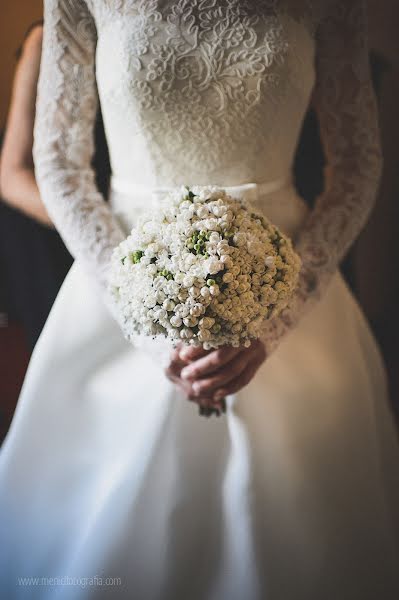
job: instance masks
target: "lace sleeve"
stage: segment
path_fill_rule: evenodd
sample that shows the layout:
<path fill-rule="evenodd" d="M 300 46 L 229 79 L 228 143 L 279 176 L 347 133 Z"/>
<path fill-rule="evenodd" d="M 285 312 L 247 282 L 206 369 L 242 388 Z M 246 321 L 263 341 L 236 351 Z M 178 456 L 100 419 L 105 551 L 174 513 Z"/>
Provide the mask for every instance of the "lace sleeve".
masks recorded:
<path fill-rule="evenodd" d="M 49 213 L 72 255 L 89 269 L 101 286 L 107 301 L 107 272 L 112 250 L 125 236 L 97 188 L 91 163 L 94 150 L 93 131 L 97 107 L 97 94 L 94 71 L 96 32 L 94 22 L 85 2 L 81 0 L 44 0 L 44 33 L 41 66 L 38 88 L 33 150 L 36 176 L 41 195 Z"/>
<path fill-rule="evenodd" d="M 301 317 L 321 296 L 342 259 L 366 222 L 374 203 L 382 165 L 379 141 L 376 104 L 371 82 L 369 69 L 364 2 L 341 0 L 334 2 L 327 15 L 319 25 L 317 32 L 316 79 L 314 98 L 327 164 L 324 191 L 318 199 L 296 241 L 296 248 L 302 259 L 302 266 L 298 288 L 290 305 L 277 317 L 266 323 L 264 337 L 267 353 L 272 352 L 283 336 L 296 325 Z"/>

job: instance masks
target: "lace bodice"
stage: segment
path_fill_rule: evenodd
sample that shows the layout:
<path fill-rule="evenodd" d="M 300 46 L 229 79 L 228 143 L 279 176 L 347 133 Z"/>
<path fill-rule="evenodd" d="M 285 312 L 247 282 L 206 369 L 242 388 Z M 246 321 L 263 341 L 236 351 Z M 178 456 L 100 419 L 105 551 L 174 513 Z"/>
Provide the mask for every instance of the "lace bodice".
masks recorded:
<path fill-rule="evenodd" d="M 264 2 L 245 2 L 241 1 L 129 2 L 119 12 L 102 9 L 93 10 L 101 31 L 97 48 L 97 79 L 111 151 L 112 167 L 118 178 L 132 179 L 132 168 L 135 182 L 163 186 L 180 184 L 188 179 L 198 184 L 221 181 L 226 185 L 242 181 L 264 180 L 284 174 L 289 170 L 302 118 L 313 82 L 313 42 L 304 27 L 290 18 L 279 15 Z M 291 133 L 287 135 L 281 126 L 288 116 Z M 272 149 L 277 146 L 279 150 L 277 155 Z M 294 46 L 301 49 L 299 56 Z"/>
<path fill-rule="evenodd" d="M 278 179 L 290 170 L 302 120 L 313 93 L 328 163 L 326 187 L 295 242 L 303 262 L 299 288 L 290 307 L 279 317 L 266 324 L 265 339 L 269 352 L 321 293 L 365 221 L 373 204 L 380 171 L 380 158 L 375 103 L 370 84 L 363 3 L 358 0 L 327 0 L 317 3 L 317 10 L 309 1 L 248 0 L 45 0 L 45 21 L 42 62 L 38 94 L 34 150 L 37 179 L 44 202 L 73 256 L 85 263 L 106 291 L 111 250 L 126 236 L 96 188 L 91 163 L 93 151 L 92 131 L 99 93 L 113 172 L 115 176 L 149 186 L 216 183 L 225 186 Z"/>

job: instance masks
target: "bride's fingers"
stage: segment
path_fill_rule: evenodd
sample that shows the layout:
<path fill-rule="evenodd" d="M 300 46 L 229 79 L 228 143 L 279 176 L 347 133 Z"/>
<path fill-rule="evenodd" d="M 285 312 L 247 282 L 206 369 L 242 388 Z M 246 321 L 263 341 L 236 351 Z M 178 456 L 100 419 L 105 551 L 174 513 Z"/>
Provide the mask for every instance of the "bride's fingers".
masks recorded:
<path fill-rule="evenodd" d="M 228 383 L 228 384 L 217 390 L 214 395 L 214 399 L 219 400 L 231 394 L 236 393 L 248 384 L 252 379 L 256 373 L 260 365 L 259 361 L 251 361 L 238 377 Z"/>
<path fill-rule="evenodd" d="M 201 346 L 197 346 L 199 347 L 193 346 L 182 345 L 178 348 L 179 356 L 180 360 L 186 364 L 192 362 L 190 361 L 196 360 L 210 353 L 210 350 L 206 350 Z"/>
<path fill-rule="evenodd" d="M 242 373 L 252 359 L 252 355 L 248 352 L 242 352 L 234 357 L 224 368 L 219 369 L 216 373 L 212 374 L 208 377 L 198 379 L 192 383 L 193 391 L 199 395 L 211 393 L 235 379 Z"/>
<path fill-rule="evenodd" d="M 201 415 L 210 416 L 214 413 L 218 416 L 224 412 L 225 412 L 224 402 L 221 400 L 216 400 L 211 396 L 199 395 L 193 390 L 191 382 L 180 379 L 180 368 L 176 360 L 175 363 L 170 365 L 165 371 L 166 375 L 184 395 L 188 401 L 195 402 L 199 407 Z"/>
<path fill-rule="evenodd" d="M 167 378 L 173 380 L 173 378 L 179 378 L 180 376 L 181 367 L 179 367 L 178 363 L 173 361 L 166 367 L 165 372 L 165 374 Z"/>
<path fill-rule="evenodd" d="M 165 369 L 165 373 L 168 379 L 172 380 L 172 381 L 176 380 L 180 380 L 180 378 L 181 370 L 184 365 L 184 363 L 182 363 L 178 360 L 171 360 L 170 364 Z"/>
<path fill-rule="evenodd" d="M 185 382 L 175 375 L 170 375 L 169 378 L 183 394 L 189 402 L 193 402 L 199 406 L 200 414 L 204 416 L 210 416 L 215 413 L 218 416 L 225 412 L 225 407 L 224 400 L 216 400 L 210 396 L 199 396 L 193 392 L 191 384 L 189 382 Z"/>
<path fill-rule="evenodd" d="M 169 377 L 169 375 L 180 376 L 181 369 L 187 364 L 180 359 L 179 349 L 174 349 L 171 354 L 170 358 L 170 362 L 168 366 L 165 370 L 166 375 Z"/>
<path fill-rule="evenodd" d="M 188 364 L 191 360 L 183 360 L 180 353 L 184 350 L 190 350 L 189 356 L 196 356 L 194 355 L 202 356 L 210 351 L 205 351 L 202 347 L 198 348 L 188 346 L 180 342 L 177 347 L 172 350 L 170 356 L 170 363 L 166 369 L 166 373 L 169 378 L 170 374 L 179 376 L 182 368 Z M 196 352 L 191 352 L 192 350 Z"/>
<path fill-rule="evenodd" d="M 205 396 L 205 394 L 200 396 L 194 391 L 190 382 L 189 381 L 185 381 L 180 378 L 180 371 L 169 367 L 169 368 L 165 370 L 166 375 L 170 381 L 175 384 L 177 388 L 181 390 L 188 400 L 196 402 L 198 404 L 205 404 L 207 405 L 211 403 L 216 405 L 219 401 L 215 401 L 211 396 Z"/>
<path fill-rule="evenodd" d="M 200 378 L 209 373 L 213 373 L 229 362 L 237 355 L 243 352 L 243 348 L 235 348 L 231 346 L 225 346 L 216 350 L 215 350 L 184 367 L 181 372 L 181 377 L 187 380 L 191 380 Z"/>

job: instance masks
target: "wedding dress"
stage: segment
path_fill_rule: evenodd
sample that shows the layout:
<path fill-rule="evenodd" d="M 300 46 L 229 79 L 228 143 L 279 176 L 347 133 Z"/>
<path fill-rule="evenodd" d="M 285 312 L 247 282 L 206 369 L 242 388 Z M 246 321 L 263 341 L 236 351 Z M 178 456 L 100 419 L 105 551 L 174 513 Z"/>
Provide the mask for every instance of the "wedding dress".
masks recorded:
<path fill-rule="evenodd" d="M 373 204 L 381 166 L 375 106 L 369 78 L 362 3 L 339 0 L 317 3 L 271 0 L 47 0 L 34 151 L 38 181 L 44 202 L 75 259 L 34 351 L 15 416 L 0 457 L 1 587 L 4 598 L 105 598 L 217 600 L 392 600 L 399 598 L 398 525 L 399 454 L 380 353 L 358 306 L 337 270 L 338 263 L 360 230 Z M 124 340 L 106 288 L 111 250 L 124 238 L 140 212 L 171 187 L 186 184 L 217 184 L 252 202 L 294 239 L 303 261 L 299 287 L 291 306 L 264 329 L 268 357 L 248 386 L 229 398 L 226 416 L 204 420 L 166 377 L 151 345 L 136 347 Z M 300 199 L 289 175 L 301 123 L 313 93 L 329 167 L 324 191 L 311 212 Z M 91 163 L 97 91 L 101 102 L 113 172 L 109 205 L 95 188 Z"/>

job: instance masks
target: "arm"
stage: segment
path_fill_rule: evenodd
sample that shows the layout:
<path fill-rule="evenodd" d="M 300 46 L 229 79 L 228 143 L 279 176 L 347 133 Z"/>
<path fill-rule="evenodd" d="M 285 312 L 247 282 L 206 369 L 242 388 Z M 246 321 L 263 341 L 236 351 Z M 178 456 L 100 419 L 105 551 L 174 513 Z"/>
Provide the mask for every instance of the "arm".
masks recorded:
<path fill-rule="evenodd" d="M 41 200 L 34 173 L 32 153 L 36 92 L 39 73 L 42 38 L 42 27 L 36 27 L 29 35 L 24 44 L 21 57 L 16 70 L 5 138 L 1 155 L 0 172 L 0 186 L 2 198 L 10 205 L 43 224 L 49 226 L 53 225 Z"/>
<path fill-rule="evenodd" d="M 256 341 L 247 349 L 224 348 L 204 355 L 201 349 L 182 349 L 178 360 L 173 358 L 169 371 L 182 387 L 187 381 L 192 384 L 185 392 L 201 401 L 203 396 L 213 395 L 218 400 L 239 390 L 250 381 L 264 360 L 323 294 L 343 257 L 367 220 L 374 203 L 381 170 L 381 161 L 376 106 L 369 73 L 364 7 L 361 0 L 335 0 L 332 10 L 319 26 L 317 40 L 317 73 L 314 97 L 328 166 L 325 189 L 310 214 L 296 241 L 296 248 L 302 260 L 299 285 L 289 306 L 278 316 L 265 323 L 263 343 Z M 182 368 L 184 361 L 189 365 Z"/>
<path fill-rule="evenodd" d="M 325 190 L 318 199 L 296 241 L 296 248 L 302 259 L 302 267 L 298 289 L 288 308 L 280 315 L 266 324 L 264 338 L 267 354 L 271 353 L 282 337 L 298 323 L 300 319 L 322 295 L 347 251 L 362 229 L 372 209 L 376 196 L 382 166 L 376 104 L 370 76 L 366 31 L 365 9 L 362 0 L 335 0 L 329 14 L 320 24 L 317 34 L 316 86 L 314 92 L 314 100 L 320 126 L 320 131 L 327 161 Z"/>
<path fill-rule="evenodd" d="M 100 285 L 107 301 L 107 286 L 109 262 L 113 248 L 125 238 L 124 233 L 97 188 L 91 162 L 94 149 L 93 130 L 97 106 L 97 96 L 94 69 L 96 34 L 94 22 L 85 2 L 81 0 L 45 0 L 43 49 L 38 89 L 34 135 L 34 157 L 37 180 L 41 195 L 49 213 L 72 255 L 86 267 Z"/>

